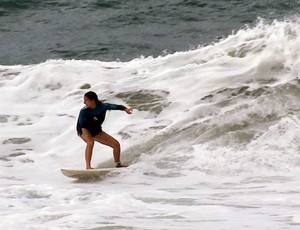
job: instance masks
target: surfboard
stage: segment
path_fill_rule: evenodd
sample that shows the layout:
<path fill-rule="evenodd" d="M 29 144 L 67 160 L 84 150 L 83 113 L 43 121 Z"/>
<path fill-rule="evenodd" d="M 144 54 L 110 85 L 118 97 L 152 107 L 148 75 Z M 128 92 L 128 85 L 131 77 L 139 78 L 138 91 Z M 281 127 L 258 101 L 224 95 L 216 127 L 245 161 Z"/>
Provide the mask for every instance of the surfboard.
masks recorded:
<path fill-rule="evenodd" d="M 87 179 L 98 178 L 110 172 L 120 170 L 120 168 L 107 168 L 89 169 L 84 170 L 76 169 L 64 169 L 62 168 L 61 170 L 62 174 L 66 176 L 71 178 L 82 179 Z"/>

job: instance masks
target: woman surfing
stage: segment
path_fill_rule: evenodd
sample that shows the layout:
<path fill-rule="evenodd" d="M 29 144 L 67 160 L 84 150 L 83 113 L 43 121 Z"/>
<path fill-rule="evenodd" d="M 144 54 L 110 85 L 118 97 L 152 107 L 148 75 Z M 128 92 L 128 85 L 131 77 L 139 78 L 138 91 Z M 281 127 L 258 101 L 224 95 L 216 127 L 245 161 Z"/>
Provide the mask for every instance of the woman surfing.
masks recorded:
<path fill-rule="evenodd" d="M 93 151 L 95 141 L 113 148 L 113 154 L 116 167 L 127 167 L 127 165 L 123 165 L 120 160 L 121 149 L 120 144 L 117 140 L 102 130 L 102 124 L 104 121 L 107 110 L 120 110 L 124 111 L 128 114 L 132 114 L 133 110 L 131 107 L 126 107 L 122 105 L 118 105 L 109 103 L 104 103 L 99 100 L 97 94 L 92 91 L 88 91 L 84 96 L 84 101 L 85 107 L 81 109 L 79 115 L 77 123 L 77 133 L 80 138 L 86 143 L 85 156 L 86 165 L 86 169 L 93 169 L 91 166 L 91 162 Z"/>

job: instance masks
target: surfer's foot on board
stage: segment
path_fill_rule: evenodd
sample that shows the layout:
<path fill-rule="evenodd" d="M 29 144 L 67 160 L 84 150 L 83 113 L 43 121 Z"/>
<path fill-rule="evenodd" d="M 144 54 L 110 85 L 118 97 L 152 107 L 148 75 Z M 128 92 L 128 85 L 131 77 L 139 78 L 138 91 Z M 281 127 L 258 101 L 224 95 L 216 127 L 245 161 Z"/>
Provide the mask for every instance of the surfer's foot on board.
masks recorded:
<path fill-rule="evenodd" d="M 128 165 L 124 165 L 119 162 L 117 163 L 116 164 L 116 168 L 127 167 L 128 167 Z"/>

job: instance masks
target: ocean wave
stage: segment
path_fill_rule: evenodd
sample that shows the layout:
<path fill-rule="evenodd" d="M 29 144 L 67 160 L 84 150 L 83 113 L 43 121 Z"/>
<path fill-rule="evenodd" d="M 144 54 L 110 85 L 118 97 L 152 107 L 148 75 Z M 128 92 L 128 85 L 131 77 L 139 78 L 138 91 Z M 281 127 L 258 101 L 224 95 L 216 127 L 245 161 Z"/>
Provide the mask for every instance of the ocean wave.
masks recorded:
<path fill-rule="evenodd" d="M 1 214 L 5 217 L 0 224 L 4 229 L 37 228 L 61 228 L 65 229 L 84 228 L 127 228 L 140 229 L 143 220 L 148 229 L 161 229 L 162 225 L 177 229 L 196 229 L 203 226 L 214 229 L 221 224 L 229 229 L 237 226 L 237 216 L 241 217 L 240 226 L 255 229 L 280 223 L 282 228 L 298 225 L 299 170 L 300 129 L 299 102 L 300 91 L 299 70 L 299 27 L 297 21 L 275 21 L 271 23 L 262 21 L 256 26 L 243 29 L 218 42 L 192 50 L 156 57 L 140 57 L 127 62 L 106 62 L 87 60 L 50 60 L 38 64 L 26 65 L 0 66 L 0 125 L 1 129 L 0 138 L 1 148 L 0 165 L 3 172 L 0 176 L 1 183 L 0 198 L 4 208 Z M 111 103 L 132 105 L 135 111 L 130 117 L 120 111 L 109 112 L 102 128 L 121 142 L 122 150 L 122 162 L 129 163 L 129 167 L 117 175 L 108 175 L 100 181 L 88 181 L 72 183 L 59 172 L 60 168 L 84 168 L 84 142 L 77 136 L 75 128 L 79 110 L 84 106 L 82 97 L 89 89 L 97 92 L 100 99 Z M 97 167 L 113 167 L 112 150 L 95 143 L 92 163 Z"/>

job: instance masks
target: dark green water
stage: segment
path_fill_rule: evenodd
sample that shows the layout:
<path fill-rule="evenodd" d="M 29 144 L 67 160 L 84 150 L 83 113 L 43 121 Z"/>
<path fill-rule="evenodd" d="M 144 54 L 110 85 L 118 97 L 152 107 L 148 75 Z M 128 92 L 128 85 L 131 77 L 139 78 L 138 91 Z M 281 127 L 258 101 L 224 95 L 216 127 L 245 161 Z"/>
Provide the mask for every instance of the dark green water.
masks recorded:
<path fill-rule="evenodd" d="M 252 1 L 235 0 L 231 1 L 222 0 L 210 1 L 181 0 L 151 1 L 130 0 L 126 1 L 118 0 L 106 0 L 102 1 L 90 0 L 77 1 L 67 0 L 0 0 L 0 65 L 6 65 L 39 63 L 51 59 L 89 59 L 105 61 L 112 61 L 116 60 L 127 61 L 140 56 L 156 56 L 190 49 L 213 42 L 230 34 L 248 25 L 253 26 L 260 17 L 270 20 L 283 20 L 284 18 L 297 17 L 300 7 L 299 1 L 260 0 Z"/>

